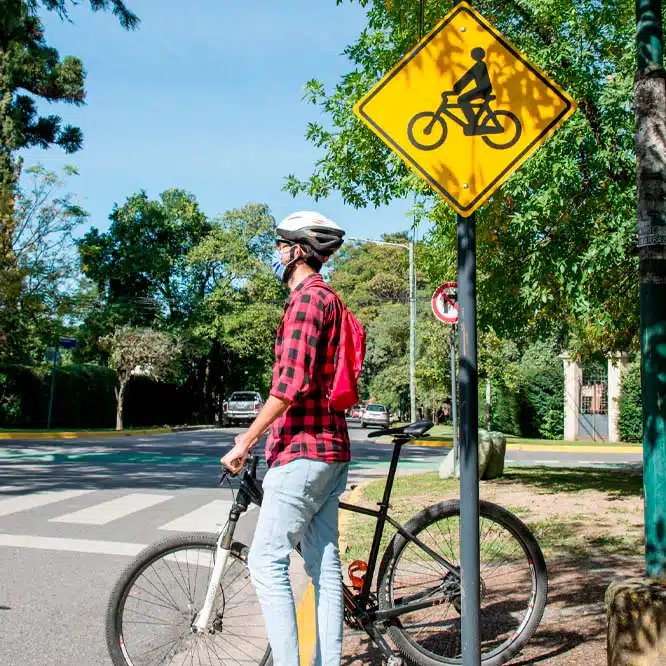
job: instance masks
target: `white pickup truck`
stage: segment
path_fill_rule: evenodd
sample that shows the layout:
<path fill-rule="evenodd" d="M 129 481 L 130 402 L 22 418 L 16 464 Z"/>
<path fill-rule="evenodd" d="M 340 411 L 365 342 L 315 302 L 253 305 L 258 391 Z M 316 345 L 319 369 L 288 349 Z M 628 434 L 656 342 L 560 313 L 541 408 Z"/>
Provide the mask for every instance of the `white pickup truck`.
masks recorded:
<path fill-rule="evenodd" d="M 251 423 L 254 419 L 263 405 L 263 400 L 260 394 L 254 391 L 239 391 L 231 394 L 230 398 L 223 403 L 223 425 L 234 425 L 242 423 Z"/>

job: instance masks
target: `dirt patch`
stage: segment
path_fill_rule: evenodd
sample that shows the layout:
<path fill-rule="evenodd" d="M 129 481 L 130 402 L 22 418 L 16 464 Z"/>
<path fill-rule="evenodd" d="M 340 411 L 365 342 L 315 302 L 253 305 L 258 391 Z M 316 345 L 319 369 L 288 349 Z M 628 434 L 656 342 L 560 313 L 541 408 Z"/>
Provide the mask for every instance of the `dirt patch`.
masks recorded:
<path fill-rule="evenodd" d="M 530 470 L 522 471 L 497 481 L 481 483 L 480 497 L 509 509 L 531 528 L 540 544 L 547 562 L 549 581 L 549 595 L 544 617 L 535 636 L 510 663 L 519 666 L 538 664 L 545 666 L 606 666 L 606 619 L 603 601 L 606 589 L 614 580 L 642 575 L 644 571 L 643 511 L 640 478 L 623 471 L 597 474 L 597 470 Z M 457 483 L 449 481 L 441 482 L 433 474 L 408 477 L 394 492 L 392 515 L 402 522 L 423 507 L 457 495 Z M 382 663 L 381 654 L 363 632 L 346 630 L 342 665 L 364 664 L 374 666 Z M 356 557 L 367 548 L 372 537 L 371 526 L 359 527 L 356 515 L 344 520 L 346 541 L 352 543 L 344 558 Z M 383 485 L 376 482 L 354 492 L 353 502 L 368 506 L 375 505 Z"/>

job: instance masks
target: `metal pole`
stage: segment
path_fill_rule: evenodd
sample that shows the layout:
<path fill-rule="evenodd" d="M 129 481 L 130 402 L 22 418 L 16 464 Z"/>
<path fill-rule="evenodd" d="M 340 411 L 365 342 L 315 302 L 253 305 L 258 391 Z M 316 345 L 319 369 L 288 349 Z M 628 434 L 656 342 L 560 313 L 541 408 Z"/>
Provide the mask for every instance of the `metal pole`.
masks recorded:
<path fill-rule="evenodd" d="M 457 214 L 458 261 L 459 347 L 461 416 L 460 466 L 461 498 L 460 506 L 461 524 L 460 528 L 462 589 L 462 666 L 480 666 L 480 593 L 479 509 L 478 438 L 478 387 L 476 309 L 476 260 L 475 215 L 465 218 Z"/>
<path fill-rule="evenodd" d="M 50 394 L 48 407 L 47 424 L 47 429 L 51 429 L 52 412 L 53 400 L 54 402 L 55 383 L 56 367 L 58 355 L 59 347 L 59 339 L 57 336 L 54 346 L 54 354 L 51 378 L 50 389 Z"/>
<path fill-rule="evenodd" d="M 455 324 L 451 326 L 450 341 L 450 356 L 451 378 L 451 411 L 453 438 L 454 462 L 454 470 L 457 468 L 459 457 L 458 426 L 457 413 L 457 388 L 456 365 L 455 351 L 456 339 L 456 328 Z"/>
<path fill-rule="evenodd" d="M 637 37 L 637 72 L 635 90 L 637 189 L 637 215 L 640 285 L 640 324 L 643 416 L 644 495 L 646 558 L 647 578 L 666 579 L 666 424 L 666 171 L 666 156 L 662 140 L 666 133 L 666 86 L 662 47 L 662 9 L 660 0 L 636 0 Z"/>
<path fill-rule="evenodd" d="M 416 316 L 415 282 L 414 253 L 414 231 L 409 243 L 409 276 L 410 310 L 410 398 L 411 421 L 416 421 L 416 394 L 415 379 L 416 349 L 416 338 L 415 334 Z"/>

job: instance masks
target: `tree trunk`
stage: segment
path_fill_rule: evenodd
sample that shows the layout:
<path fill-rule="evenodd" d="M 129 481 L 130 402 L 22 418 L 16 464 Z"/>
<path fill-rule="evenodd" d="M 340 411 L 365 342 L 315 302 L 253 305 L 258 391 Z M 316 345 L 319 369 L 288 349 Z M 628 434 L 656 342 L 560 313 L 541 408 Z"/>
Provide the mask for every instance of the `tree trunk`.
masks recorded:
<path fill-rule="evenodd" d="M 486 428 L 489 432 L 491 429 L 491 385 L 490 378 L 486 378 L 486 385 L 485 408 Z"/>
<path fill-rule="evenodd" d="M 666 216 L 666 86 L 662 47 L 662 9 L 660 0 L 637 0 L 637 72 L 635 92 L 637 186 L 637 221 L 640 277 L 641 347 L 641 366 L 643 409 L 643 449 L 644 463 L 646 567 L 648 577 L 666 579 L 666 509 L 663 499 L 666 489 Z"/>
<path fill-rule="evenodd" d="M 119 387 L 116 391 L 117 404 L 116 417 L 116 430 L 123 430 L 123 411 L 125 392 L 127 382 L 121 382 Z"/>

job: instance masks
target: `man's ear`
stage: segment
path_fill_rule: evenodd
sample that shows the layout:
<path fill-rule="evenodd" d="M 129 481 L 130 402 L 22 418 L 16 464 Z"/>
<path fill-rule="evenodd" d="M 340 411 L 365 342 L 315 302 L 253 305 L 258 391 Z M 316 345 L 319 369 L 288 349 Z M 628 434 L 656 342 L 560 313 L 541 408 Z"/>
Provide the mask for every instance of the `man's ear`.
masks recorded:
<path fill-rule="evenodd" d="M 323 264 L 327 263 L 330 258 L 330 255 L 323 255 L 321 258 Z"/>

